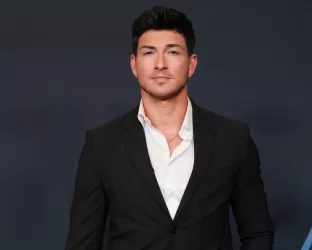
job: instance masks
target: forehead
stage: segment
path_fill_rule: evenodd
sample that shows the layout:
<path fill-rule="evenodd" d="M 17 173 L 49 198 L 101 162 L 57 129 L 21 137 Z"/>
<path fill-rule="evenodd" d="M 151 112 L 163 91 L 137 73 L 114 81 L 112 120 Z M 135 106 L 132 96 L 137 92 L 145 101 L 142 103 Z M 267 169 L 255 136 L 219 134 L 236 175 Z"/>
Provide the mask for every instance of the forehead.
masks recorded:
<path fill-rule="evenodd" d="M 175 31 L 167 30 L 150 30 L 145 32 L 144 32 L 139 39 L 139 44 L 140 46 L 144 45 L 159 46 L 164 46 L 168 44 L 178 44 L 185 48 L 186 44 L 184 36 L 179 33 Z"/>

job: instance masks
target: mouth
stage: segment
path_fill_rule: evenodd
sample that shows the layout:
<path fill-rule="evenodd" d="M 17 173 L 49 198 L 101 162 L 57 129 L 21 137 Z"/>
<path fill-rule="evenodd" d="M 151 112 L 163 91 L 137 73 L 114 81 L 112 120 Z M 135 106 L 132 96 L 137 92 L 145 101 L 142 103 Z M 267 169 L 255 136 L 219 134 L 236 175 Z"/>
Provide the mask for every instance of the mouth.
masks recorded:
<path fill-rule="evenodd" d="M 159 77 L 154 77 L 151 79 L 157 79 L 162 80 L 169 79 L 169 77 L 157 76 Z"/>

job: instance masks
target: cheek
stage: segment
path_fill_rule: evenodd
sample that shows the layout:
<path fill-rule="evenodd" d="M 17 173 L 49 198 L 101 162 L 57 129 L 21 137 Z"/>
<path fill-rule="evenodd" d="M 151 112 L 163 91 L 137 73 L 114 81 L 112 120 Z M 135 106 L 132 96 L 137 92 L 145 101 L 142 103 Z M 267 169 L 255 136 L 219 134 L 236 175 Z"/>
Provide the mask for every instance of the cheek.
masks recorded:
<path fill-rule="evenodd" d="M 178 79 L 183 79 L 187 77 L 188 75 L 189 65 L 187 63 L 183 62 L 182 62 L 178 64 L 177 64 L 175 68 L 174 69 L 174 73 Z"/>
<path fill-rule="evenodd" d="M 139 79 L 145 79 L 149 77 L 151 73 L 151 70 L 147 63 L 141 62 L 138 64 L 137 65 L 137 75 Z"/>

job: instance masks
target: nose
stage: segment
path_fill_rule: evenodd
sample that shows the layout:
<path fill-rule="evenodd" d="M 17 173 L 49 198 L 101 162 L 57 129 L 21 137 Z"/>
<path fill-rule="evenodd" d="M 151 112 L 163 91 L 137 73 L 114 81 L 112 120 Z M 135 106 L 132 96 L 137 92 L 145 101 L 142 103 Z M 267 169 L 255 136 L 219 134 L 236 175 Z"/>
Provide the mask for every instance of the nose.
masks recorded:
<path fill-rule="evenodd" d="M 160 70 L 167 69 L 167 65 L 166 60 L 164 55 L 160 54 L 158 54 L 157 57 L 156 62 L 155 69 Z"/>

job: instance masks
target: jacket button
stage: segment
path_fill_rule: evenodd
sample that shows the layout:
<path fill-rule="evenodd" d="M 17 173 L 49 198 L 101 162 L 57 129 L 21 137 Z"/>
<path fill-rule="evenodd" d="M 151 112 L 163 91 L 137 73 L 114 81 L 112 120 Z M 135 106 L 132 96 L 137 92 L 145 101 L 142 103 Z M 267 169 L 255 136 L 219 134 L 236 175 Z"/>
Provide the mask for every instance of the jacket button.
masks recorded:
<path fill-rule="evenodd" d="M 177 232 L 177 227 L 173 226 L 172 226 L 170 230 L 170 231 L 172 234 L 176 234 Z"/>

